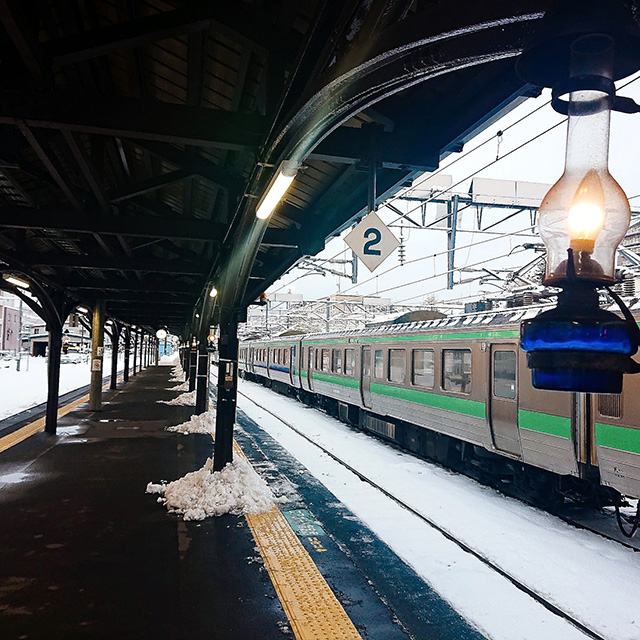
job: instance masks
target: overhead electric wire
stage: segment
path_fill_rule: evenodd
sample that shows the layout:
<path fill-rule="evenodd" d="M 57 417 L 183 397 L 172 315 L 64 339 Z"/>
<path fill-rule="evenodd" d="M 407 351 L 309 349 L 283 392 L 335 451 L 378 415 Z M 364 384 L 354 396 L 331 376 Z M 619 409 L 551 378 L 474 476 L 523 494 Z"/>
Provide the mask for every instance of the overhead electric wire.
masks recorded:
<path fill-rule="evenodd" d="M 421 201 L 419 205 L 403 214 L 397 216 L 390 224 L 391 225 L 420 209 L 426 204 L 451 191 L 456 187 L 463 183 L 507 157 L 555 129 L 562 124 L 566 123 L 567 117 L 563 119 L 543 131 L 500 156 L 458 181 L 446 188 L 433 194 L 426 199 Z M 456 157 L 453 161 L 420 179 L 420 181 L 414 184 L 400 195 L 389 199 L 388 203 L 394 203 L 401 200 L 412 191 L 431 178 L 440 174 L 447 170 L 455 164 L 489 143 L 494 141 L 495 137 L 490 137 L 471 149 Z M 514 122 L 502 129 L 503 133 L 511 129 L 539 111 L 550 104 L 552 101 L 546 101 Z M 450 215 L 449 213 L 441 217 L 420 228 L 427 229 L 431 228 L 435 225 L 448 219 Z M 321 266 L 343 254 L 347 249 L 343 249 L 332 257 L 325 260 L 315 266 Z M 278 288 L 275 293 L 291 285 L 306 275 L 305 274 L 295 278 L 290 282 Z M 625 83 L 620 85 L 619 90 L 626 87 L 640 79 L 640 74 Z M 631 200 L 640 196 L 640 193 L 628 199 Z M 353 289 L 355 287 L 350 287 L 343 291 L 342 293 Z M 384 207 L 387 203 L 383 203 L 380 206 Z M 410 261 L 404 264 L 409 264 L 414 261 Z M 435 256 L 431 255 L 427 258 L 432 258 Z M 508 219 L 506 218 L 496 224 Z M 515 234 L 504 234 L 506 235 L 516 235 Z M 449 253 L 448 249 L 445 253 Z M 507 217 L 512 217 L 513 214 Z"/>
<path fill-rule="evenodd" d="M 432 259 L 450 253 L 449 249 L 417 258 L 409 260 L 403 265 L 398 264 L 382 272 L 343 290 L 342 293 L 346 293 L 356 288 L 367 284 L 380 276 L 383 276 L 399 268 L 425 260 Z M 530 225 L 523 229 L 516 231 L 499 234 L 487 239 L 467 245 L 456 246 L 456 250 L 466 249 L 493 241 L 504 239 L 505 237 L 516 236 L 521 234 L 528 229 L 530 229 Z M 467 233 L 475 233 L 472 231 L 460 231 L 458 232 Z"/>

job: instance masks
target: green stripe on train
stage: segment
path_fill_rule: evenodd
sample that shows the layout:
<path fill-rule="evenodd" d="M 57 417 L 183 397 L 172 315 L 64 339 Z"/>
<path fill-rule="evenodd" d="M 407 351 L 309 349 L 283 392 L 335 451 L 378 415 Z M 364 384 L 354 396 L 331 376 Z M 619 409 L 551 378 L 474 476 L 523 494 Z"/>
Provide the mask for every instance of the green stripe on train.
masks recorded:
<path fill-rule="evenodd" d="M 373 393 L 449 411 L 483 419 L 486 419 L 486 408 L 485 403 L 462 398 L 448 396 L 416 390 L 390 386 L 376 383 L 371 383 L 370 388 Z"/>
<path fill-rule="evenodd" d="M 352 388 L 359 389 L 359 381 L 356 379 L 344 378 L 314 371 L 312 374 L 312 380 L 316 380 L 322 382 L 337 384 L 341 386 Z"/>
<path fill-rule="evenodd" d="M 640 430 L 608 424 L 596 423 L 596 441 L 597 445 L 620 450 L 632 453 L 640 453 Z"/>
<path fill-rule="evenodd" d="M 518 416 L 519 427 L 524 429 L 549 434 L 567 439 L 571 439 L 571 420 L 569 418 L 519 409 Z"/>

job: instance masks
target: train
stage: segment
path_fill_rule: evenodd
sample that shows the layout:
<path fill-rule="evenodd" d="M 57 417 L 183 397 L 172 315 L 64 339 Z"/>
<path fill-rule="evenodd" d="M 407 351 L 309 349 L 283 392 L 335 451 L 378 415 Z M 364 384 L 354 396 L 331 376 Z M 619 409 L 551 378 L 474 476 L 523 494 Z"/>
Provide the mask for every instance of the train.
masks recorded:
<path fill-rule="evenodd" d="M 474 313 L 453 317 L 325 334 L 292 335 L 266 340 L 250 340 L 239 343 L 239 374 L 321 408 L 353 426 L 372 433 L 422 457 L 466 473 L 534 503 L 552 507 L 566 497 L 611 505 L 622 497 L 640 497 L 640 377 L 627 375 L 620 395 L 555 392 L 535 389 L 519 341 L 520 322 L 540 313 L 536 306 Z"/>

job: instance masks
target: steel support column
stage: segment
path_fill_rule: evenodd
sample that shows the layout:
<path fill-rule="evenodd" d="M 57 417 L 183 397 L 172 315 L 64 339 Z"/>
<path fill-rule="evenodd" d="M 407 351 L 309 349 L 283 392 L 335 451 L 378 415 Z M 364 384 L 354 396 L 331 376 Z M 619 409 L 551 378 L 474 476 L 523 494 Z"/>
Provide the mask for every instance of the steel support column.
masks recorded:
<path fill-rule="evenodd" d="M 123 376 L 124 382 L 128 382 L 129 378 L 129 360 L 130 356 L 131 336 L 131 332 L 130 327 L 125 327 L 124 332 L 124 371 Z"/>
<path fill-rule="evenodd" d="M 209 393 L 209 355 L 206 341 L 201 341 L 198 347 L 197 374 L 196 393 L 196 414 L 204 413 L 208 409 Z"/>
<path fill-rule="evenodd" d="M 99 300 L 94 304 L 92 323 L 91 364 L 90 393 L 89 402 L 89 410 L 94 411 L 99 411 L 102 407 L 102 389 L 103 367 L 104 337 L 105 300 Z"/>
<path fill-rule="evenodd" d="M 111 331 L 112 351 L 111 370 L 110 389 L 113 390 L 117 389 L 117 380 L 118 358 L 119 347 L 120 329 L 115 321 L 113 321 Z"/>
<path fill-rule="evenodd" d="M 454 282 L 453 273 L 455 261 L 456 233 L 457 232 L 458 220 L 459 196 L 454 194 L 451 202 L 447 203 L 448 211 L 449 215 L 447 219 L 447 247 L 448 251 L 447 272 L 447 289 L 454 289 Z"/>
<path fill-rule="evenodd" d="M 134 333 L 133 356 L 133 362 L 132 375 L 135 376 L 137 375 L 138 355 L 138 335 L 139 331 L 138 331 L 137 326 Z"/>
<path fill-rule="evenodd" d="M 57 428 L 57 419 L 59 392 L 60 369 L 62 344 L 62 326 L 56 323 L 48 326 L 49 333 L 48 352 L 48 389 L 46 413 L 45 428 L 45 432 L 54 436 Z"/>
<path fill-rule="evenodd" d="M 144 348 L 144 331 L 140 329 L 139 351 L 139 372 L 140 370 L 141 372 L 145 365 L 144 364 L 143 352 Z"/>
<path fill-rule="evenodd" d="M 197 344 L 195 337 L 192 337 L 189 356 L 189 391 L 193 391 L 196 389 L 197 375 L 197 359 L 198 355 Z"/>
<path fill-rule="evenodd" d="M 217 392 L 214 467 L 214 471 L 218 471 L 233 460 L 233 431 L 236 415 L 237 389 L 238 355 L 237 321 L 235 320 L 220 323 L 219 350 L 219 356 Z"/>

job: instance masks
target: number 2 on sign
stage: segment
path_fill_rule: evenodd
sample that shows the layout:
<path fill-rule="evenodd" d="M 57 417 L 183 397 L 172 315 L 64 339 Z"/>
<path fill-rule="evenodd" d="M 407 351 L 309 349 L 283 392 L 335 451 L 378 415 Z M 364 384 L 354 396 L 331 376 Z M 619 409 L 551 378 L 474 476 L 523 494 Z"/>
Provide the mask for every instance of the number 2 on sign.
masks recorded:
<path fill-rule="evenodd" d="M 373 227 L 366 230 L 364 234 L 365 239 L 373 236 L 373 238 L 367 241 L 364 245 L 363 253 L 366 255 L 381 255 L 381 251 L 377 249 L 373 249 L 374 246 L 380 243 L 381 239 L 381 234 L 379 230 Z"/>

